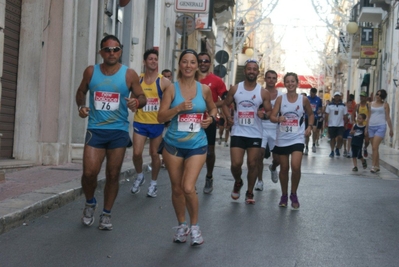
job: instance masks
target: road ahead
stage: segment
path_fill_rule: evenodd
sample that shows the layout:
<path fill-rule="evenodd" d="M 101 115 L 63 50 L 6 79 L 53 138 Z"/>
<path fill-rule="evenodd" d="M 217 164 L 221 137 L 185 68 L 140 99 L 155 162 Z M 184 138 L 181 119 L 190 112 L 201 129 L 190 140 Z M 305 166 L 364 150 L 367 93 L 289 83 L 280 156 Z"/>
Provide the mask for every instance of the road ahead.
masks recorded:
<path fill-rule="evenodd" d="M 297 211 L 287 208 L 279 208 L 280 186 L 271 182 L 268 167 L 264 170 L 265 188 L 264 192 L 255 192 L 256 205 L 245 205 L 243 196 L 236 202 L 229 197 L 233 186 L 233 179 L 230 174 L 229 149 L 218 146 L 215 172 L 214 192 L 210 195 L 203 195 L 202 190 L 205 174 L 204 169 L 197 184 L 200 207 L 200 224 L 205 242 L 201 247 L 191 247 L 187 244 L 174 244 L 172 240 L 176 221 L 170 198 L 170 187 L 166 169 L 161 171 L 158 184 L 158 198 L 146 198 L 149 175 L 139 195 L 132 195 L 129 191 L 132 181 L 122 182 L 117 200 L 112 213 L 113 231 L 104 232 L 97 229 L 100 208 L 96 211 L 96 222 L 89 228 L 82 226 L 80 222 L 84 199 L 80 199 L 37 219 L 26 226 L 22 226 L 0 236 L 0 266 L 304 266 L 398 266 L 399 238 L 399 178 L 383 168 L 378 176 L 360 168 L 359 173 L 353 173 L 351 160 L 342 158 L 329 159 L 327 144 L 322 143 L 318 153 L 303 157 L 302 178 L 298 193 L 301 208 Z M 100 207 L 102 206 L 102 192 L 96 192 Z"/>

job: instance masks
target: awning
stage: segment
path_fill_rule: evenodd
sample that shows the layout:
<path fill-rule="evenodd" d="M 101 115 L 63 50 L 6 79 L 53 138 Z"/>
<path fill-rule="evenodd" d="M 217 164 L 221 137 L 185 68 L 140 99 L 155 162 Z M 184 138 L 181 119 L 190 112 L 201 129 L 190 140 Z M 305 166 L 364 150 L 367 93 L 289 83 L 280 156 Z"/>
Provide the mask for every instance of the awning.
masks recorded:
<path fill-rule="evenodd" d="M 309 75 L 298 75 L 299 83 L 298 88 L 305 89 L 318 88 L 316 87 L 321 86 L 324 84 L 324 80 L 323 77 L 317 77 Z M 278 81 L 276 85 L 276 87 L 285 88 L 283 80 L 284 75 L 283 74 L 279 74 L 278 77 Z"/>
<path fill-rule="evenodd" d="M 368 87 L 370 83 L 370 75 L 371 74 L 367 73 L 365 75 L 364 73 L 363 80 L 361 86 L 362 87 Z"/>

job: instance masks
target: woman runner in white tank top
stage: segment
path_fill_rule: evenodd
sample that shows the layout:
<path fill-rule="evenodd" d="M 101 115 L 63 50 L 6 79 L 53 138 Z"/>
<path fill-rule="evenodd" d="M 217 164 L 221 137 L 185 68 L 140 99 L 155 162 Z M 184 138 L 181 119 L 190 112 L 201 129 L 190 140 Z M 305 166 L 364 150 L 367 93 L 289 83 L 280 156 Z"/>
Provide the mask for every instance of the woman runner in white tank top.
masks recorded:
<path fill-rule="evenodd" d="M 299 82 L 297 74 L 288 72 L 284 77 L 284 84 L 287 89 L 287 94 L 278 97 L 271 114 L 270 119 L 273 122 L 278 123 L 277 130 L 276 145 L 273 152 L 279 155 L 280 169 L 280 181 L 282 192 L 279 207 L 287 207 L 288 199 L 289 162 L 289 158 L 291 154 L 291 167 L 292 171 L 291 180 L 291 193 L 290 197 L 292 208 L 297 209 L 300 207 L 297 195 L 297 191 L 301 175 L 301 164 L 304 146 L 305 135 L 310 136 L 314 119 L 314 115 L 309 100 L 301 95 L 297 94 L 296 90 Z M 308 116 L 308 128 L 305 129 L 304 115 L 305 111 Z"/>

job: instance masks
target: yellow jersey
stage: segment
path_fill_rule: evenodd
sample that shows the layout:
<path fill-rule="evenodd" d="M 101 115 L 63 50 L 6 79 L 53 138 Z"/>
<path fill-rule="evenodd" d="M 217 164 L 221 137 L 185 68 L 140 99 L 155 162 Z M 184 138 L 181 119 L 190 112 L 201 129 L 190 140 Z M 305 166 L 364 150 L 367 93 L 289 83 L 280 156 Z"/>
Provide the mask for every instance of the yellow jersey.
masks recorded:
<path fill-rule="evenodd" d="M 155 81 L 151 84 L 146 84 L 144 81 L 144 74 L 140 74 L 140 83 L 145 95 L 147 99 L 147 104 L 142 108 L 137 110 L 134 116 L 134 121 L 145 124 L 160 124 L 157 119 L 158 112 L 159 110 L 161 98 L 162 98 L 161 79 L 163 76 L 159 74 Z"/>

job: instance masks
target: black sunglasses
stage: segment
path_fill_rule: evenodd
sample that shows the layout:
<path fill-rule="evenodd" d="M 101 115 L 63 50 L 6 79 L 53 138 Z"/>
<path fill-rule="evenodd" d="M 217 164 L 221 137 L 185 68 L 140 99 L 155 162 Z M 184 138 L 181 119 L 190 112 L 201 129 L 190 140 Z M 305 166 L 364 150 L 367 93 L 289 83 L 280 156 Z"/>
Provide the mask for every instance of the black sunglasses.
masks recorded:
<path fill-rule="evenodd" d="M 121 49 L 121 48 L 117 46 L 118 47 L 104 47 L 100 49 L 103 50 L 105 52 L 110 53 L 111 51 L 115 53 L 120 51 Z"/>
<path fill-rule="evenodd" d="M 202 59 L 204 60 L 199 60 L 199 63 L 210 63 L 210 60 Z"/>

